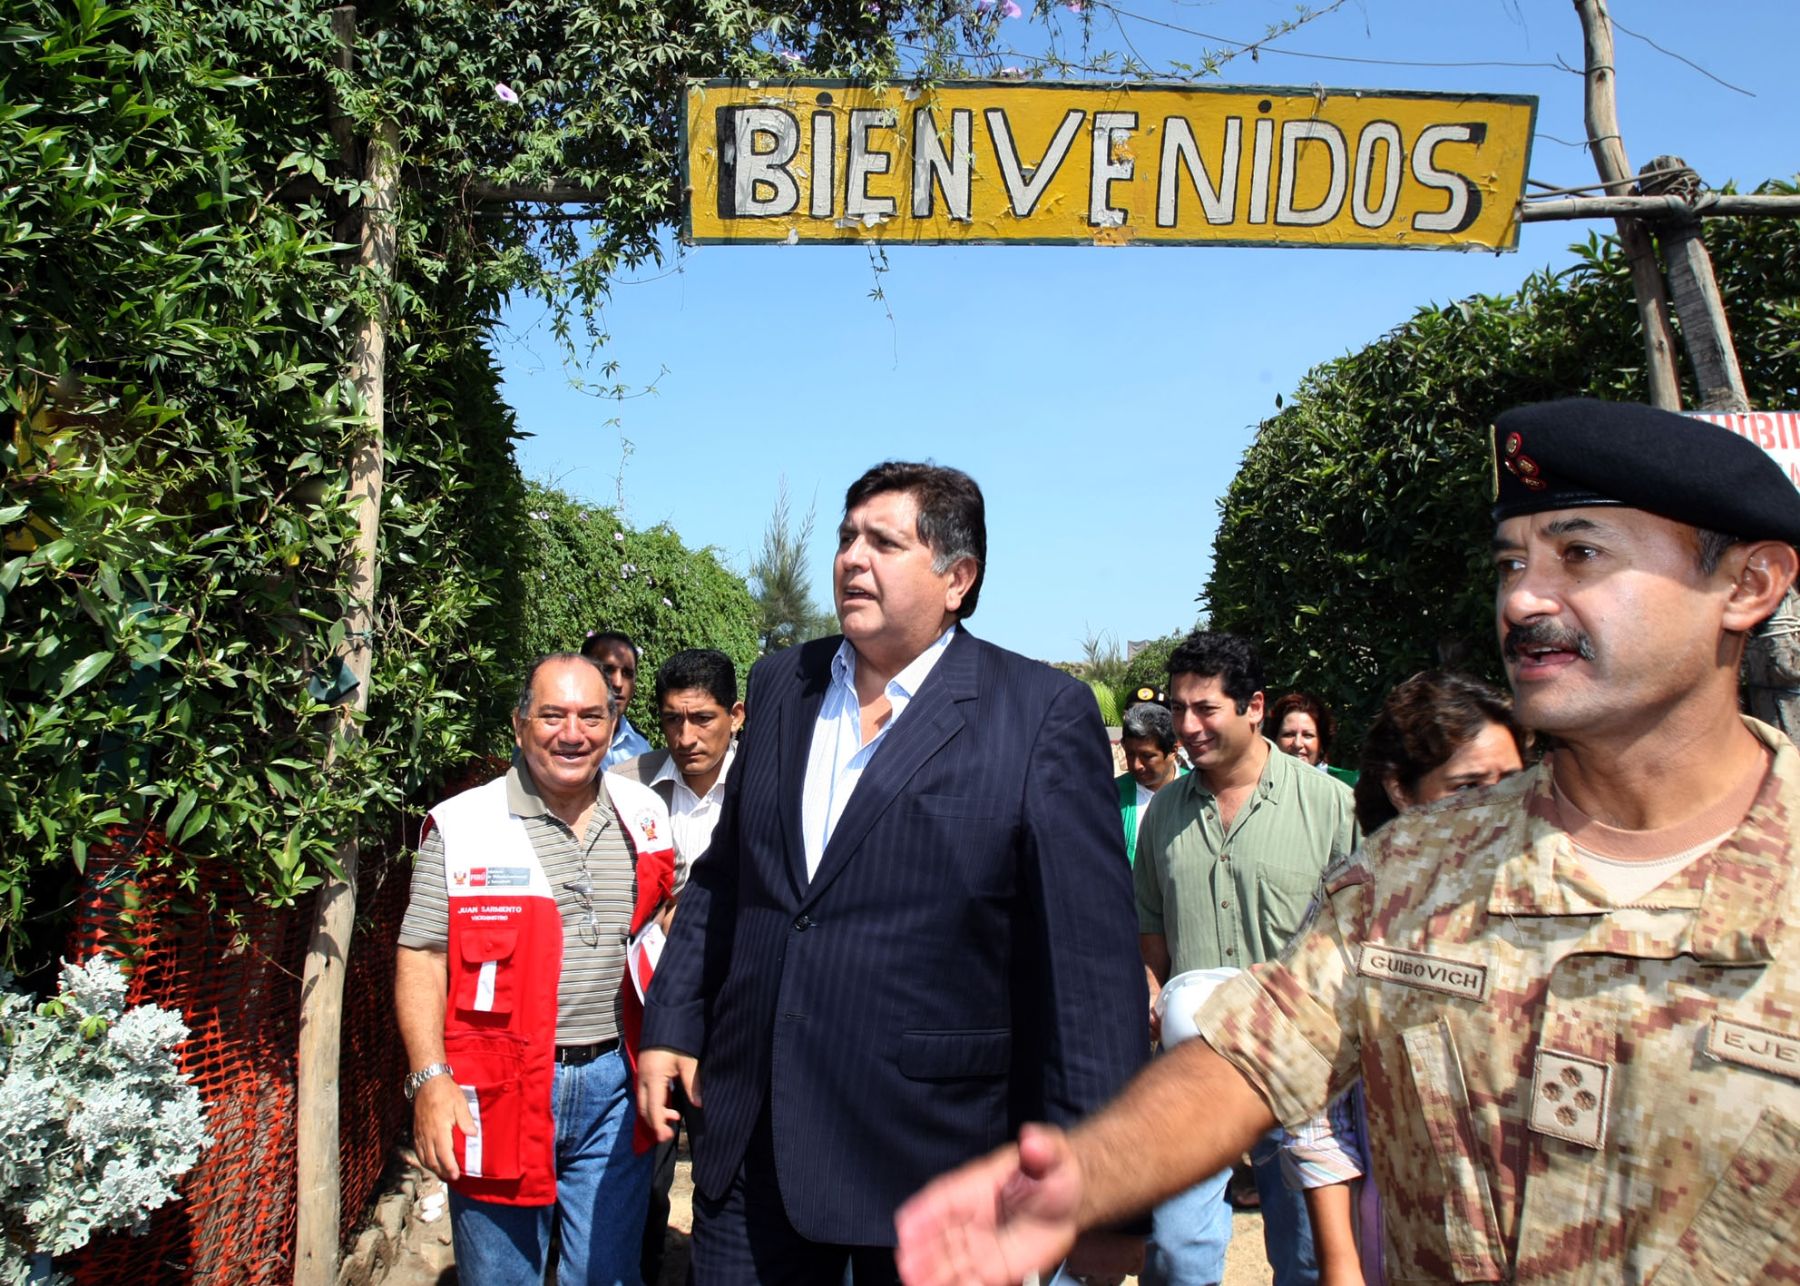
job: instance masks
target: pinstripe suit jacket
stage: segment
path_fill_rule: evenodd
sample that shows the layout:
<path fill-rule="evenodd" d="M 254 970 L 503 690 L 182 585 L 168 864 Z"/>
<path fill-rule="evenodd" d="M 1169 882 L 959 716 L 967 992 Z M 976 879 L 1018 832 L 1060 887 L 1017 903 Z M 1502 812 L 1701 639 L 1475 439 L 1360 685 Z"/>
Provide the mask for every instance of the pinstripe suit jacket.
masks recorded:
<path fill-rule="evenodd" d="M 1145 1057 L 1148 1040 L 1132 895 L 1104 730 L 1091 692 L 1072 678 L 959 631 L 861 777 L 810 883 L 805 876 L 800 803 L 812 730 L 827 688 L 836 636 L 762 659 L 748 677 L 748 722 L 711 848 L 696 864 L 648 1000 L 644 1043 L 699 1055 L 704 1109 L 695 1125 L 695 1184 L 714 1199 L 728 1189 L 765 1102 L 771 1115 L 778 1180 L 790 1222 L 810 1240 L 892 1245 L 894 1209 L 930 1177 L 1004 1142 L 1027 1120 L 1071 1121 L 1105 1103 Z"/>

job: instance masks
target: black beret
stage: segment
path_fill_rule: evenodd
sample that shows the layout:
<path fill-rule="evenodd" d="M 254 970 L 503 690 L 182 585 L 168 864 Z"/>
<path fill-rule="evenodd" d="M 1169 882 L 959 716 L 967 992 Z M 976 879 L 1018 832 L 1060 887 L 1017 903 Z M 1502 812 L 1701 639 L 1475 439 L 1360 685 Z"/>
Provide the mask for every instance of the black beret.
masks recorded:
<path fill-rule="evenodd" d="M 1516 408 L 1500 414 L 1493 428 L 1494 521 L 1550 510 L 1616 504 L 1748 540 L 1775 539 L 1800 546 L 1800 493 L 1783 468 L 1758 445 L 1723 426 L 1643 405 L 1570 398 Z"/>

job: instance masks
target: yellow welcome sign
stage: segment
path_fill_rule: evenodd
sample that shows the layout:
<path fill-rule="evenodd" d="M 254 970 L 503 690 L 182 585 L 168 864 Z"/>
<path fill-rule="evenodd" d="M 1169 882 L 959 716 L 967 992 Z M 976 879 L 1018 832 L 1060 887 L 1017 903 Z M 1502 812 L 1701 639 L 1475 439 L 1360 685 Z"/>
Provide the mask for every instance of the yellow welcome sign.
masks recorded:
<path fill-rule="evenodd" d="M 791 82 L 695 81 L 688 86 L 682 121 L 687 204 L 682 235 L 693 244 L 806 242 L 1187 244 L 1514 249 L 1536 108 L 1532 97 L 1282 88 L 1149 87 L 963 81 L 927 87 L 808 80 Z"/>

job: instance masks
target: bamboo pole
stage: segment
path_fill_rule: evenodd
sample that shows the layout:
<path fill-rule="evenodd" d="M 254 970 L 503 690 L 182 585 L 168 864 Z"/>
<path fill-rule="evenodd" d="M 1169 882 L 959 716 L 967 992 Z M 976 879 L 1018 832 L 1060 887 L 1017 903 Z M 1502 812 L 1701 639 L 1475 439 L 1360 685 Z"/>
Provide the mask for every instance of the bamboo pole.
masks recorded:
<path fill-rule="evenodd" d="M 355 913 L 359 847 L 353 835 L 337 848 L 340 876 L 328 878 L 320 889 L 303 977 L 297 1066 L 297 1222 L 293 1281 L 298 1286 L 334 1286 L 338 1268 L 340 1206 L 339 1143 L 339 1077 L 343 989 Z M 386 296 L 396 254 L 394 219 L 399 183 L 397 130 L 384 123 L 369 142 L 359 259 L 363 286 L 375 301 L 363 311 L 350 371 L 364 416 L 364 432 L 352 462 L 351 491 L 358 514 L 358 532 L 345 612 L 346 634 L 338 654 L 358 682 L 351 700 L 339 709 L 326 763 L 333 763 L 341 745 L 359 735 L 357 716 L 366 711 L 371 667 L 373 612 L 379 573 L 377 550 L 384 470 Z"/>
<path fill-rule="evenodd" d="M 1573 0 L 1585 35 L 1585 117 L 1589 145 L 1600 177 L 1611 189 L 1633 179 L 1618 129 L 1612 25 L 1605 0 Z M 1673 338 L 1662 276 L 1648 232 L 1638 219 L 1620 216 L 1616 221 L 1620 243 L 1628 258 L 1644 339 L 1647 377 L 1652 405 L 1679 411 L 1681 398 L 1675 366 Z"/>
<path fill-rule="evenodd" d="M 1521 203 L 1518 218 L 1523 223 L 1608 217 L 1633 217 L 1644 221 L 1731 216 L 1800 217 L 1800 196 L 1703 193 L 1691 198 L 1675 195 L 1581 197 L 1531 200 Z"/>

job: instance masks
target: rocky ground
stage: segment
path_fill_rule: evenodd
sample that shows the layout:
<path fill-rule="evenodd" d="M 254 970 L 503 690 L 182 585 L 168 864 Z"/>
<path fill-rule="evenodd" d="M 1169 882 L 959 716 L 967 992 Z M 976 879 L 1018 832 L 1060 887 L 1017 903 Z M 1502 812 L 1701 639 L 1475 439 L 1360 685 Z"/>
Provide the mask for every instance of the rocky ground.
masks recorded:
<path fill-rule="evenodd" d="M 409 1170 L 398 1189 L 378 1206 L 372 1230 L 361 1235 L 340 1279 L 342 1286 L 454 1286 L 457 1282 L 448 1216 L 443 1207 L 443 1184 L 430 1174 L 416 1168 Z M 1271 1279 L 1262 1244 L 1261 1219 L 1254 1213 L 1236 1213 L 1224 1286 L 1256 1286 Z M 671 1225 L 663 1275 L 657 1286 L 683 1286 L 687 1277 L 692 1188 L 686 1156 L 679 1161 L 672 1196 Z M 380 1227 L 384 1222 L 391 1225 L 391 1235 Z"/>

